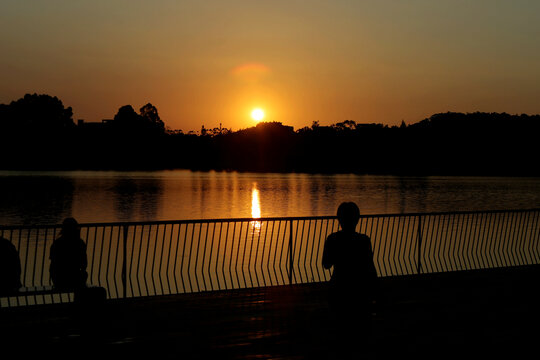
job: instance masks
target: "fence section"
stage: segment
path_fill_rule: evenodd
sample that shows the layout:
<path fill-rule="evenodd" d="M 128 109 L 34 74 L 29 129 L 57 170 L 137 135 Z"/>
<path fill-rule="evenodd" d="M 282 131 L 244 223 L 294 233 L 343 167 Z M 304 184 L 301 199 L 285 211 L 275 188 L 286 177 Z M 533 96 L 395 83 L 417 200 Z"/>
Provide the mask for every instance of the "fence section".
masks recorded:
<path fill-rule="evenodd" d="M 321 263 L 325 240 L 330 233 L 340 230 L 336 217 L 303 217 L 297 218 L 231 219 L 136 223 L 81 224 L 81 236 L 87 244 L 89 283 L 106 287 L 109 298 L 136 297 L 325 281 L 330 278 L 332 272 L 322 268 Z M 369 215 L 361 217 L 357 229 L 371 238 L 375 263 L 379 277 L 535 264 L 539 264 L 540 209 L 527 210 L 389 215 Z M 10 240 L 18 250 L 22 269 L 22 280 L 25 287 L 50 285 L 49 270 L 49 247 L 59 234 L 60 226 L 35 226 L 31 227 L 0 227 L 0 236 Z M 2 306 L 46 303 L 72 300 L 69 295 L 0 298 Z"/>

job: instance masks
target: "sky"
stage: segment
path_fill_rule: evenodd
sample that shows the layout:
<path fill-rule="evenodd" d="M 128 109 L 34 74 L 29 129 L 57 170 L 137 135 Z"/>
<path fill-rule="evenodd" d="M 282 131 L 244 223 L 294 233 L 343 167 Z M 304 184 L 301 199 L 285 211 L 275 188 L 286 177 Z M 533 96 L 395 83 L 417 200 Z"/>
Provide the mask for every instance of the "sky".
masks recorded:
<path fill-rule="evenodd" d="M 393 125 L 417 122 L 435 113 L 451 111 L 464 112 L 476 111 L 539 114 L 540 104 L 540 1 L 532 0 L 400 0 L 264 1 L 92 0 L 2 0 L 0 7 L 0 103 L 8 103 L 29 93 L 48 94 L 60 98 L 65 105 L 73 108 L 74 120 L 97 121 L 113 118 L 120 106 L 130 104 L 137 110 L 148 102 L 156 106 L 163 121 L 170 129 L 196 130 L 221 126 L 235 130 L 255 126 L 249 112 L 258 107 L 265 111 L 264 121 L 278 121 L 298 129 L 316 122 L 327 125 L 346 120 Z"/>

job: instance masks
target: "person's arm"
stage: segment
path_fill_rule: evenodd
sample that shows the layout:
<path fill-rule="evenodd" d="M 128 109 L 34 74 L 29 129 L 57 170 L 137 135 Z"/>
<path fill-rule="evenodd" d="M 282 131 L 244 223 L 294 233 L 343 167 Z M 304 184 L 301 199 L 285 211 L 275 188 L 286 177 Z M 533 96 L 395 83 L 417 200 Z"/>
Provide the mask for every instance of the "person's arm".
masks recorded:
<path fill-rule="evenodd" d="M 333 242 L 333 238 L 332 233 L 326 240 L 324 245 L 322 261 L 322 264 L 325 269 L 329 269 L 334 265 Z"/>
<path fill-rule="evenodd" d="M 54 282 L 56 278 L 57 274 L 57 263 L 56 248 L 56 244 L 57 243 L 53 242 L 50 248 L 49 253 L 50 264 L 49 267 L 49 271 L 51 279 Z"/>
<path fill-rule="evenodd" d="M 366 237 L 369 256 L 368 261 L 368 273 L 371 291 L 371 299 L 373 303 L 377 301 L 378 293 L 378 278 L 376 269 L 374 263 L 374 256 L 372 248 L 371 240 L 367 235 Z"/>
<path fill-rule="evenodd" d="M 55 245 L 54 241 L 50 247 L 49 252 L 49 260 L 51 260 L 51 263 L 55 257 Z"/>
<path fill-rule="evenodd" d="M 15 268 L 16 276 L 18 280 L 17 284 L 19 288 L 20 287 L 22 286 L 21 277 L 22 271 L 20 259 L 18 251 L 14 248 L 15 252 L 14 253 Z"/>
<path fill-rule="evenodd" d="M 87 253 L 86 251 L 87 247 L 83 240 L 81 238 L 81 249 L 80 258 L 81 270 L 86 270 L 87 268 Z"/>
<path fill-rule="evenodd" d="M 13 272 L 13 278 L 17 280 L 14 282 L 17 288 L 19 288 L 22 286 L 21 279 L 21 264 L 19 254 L 17 250 L 13 244 L 9 243 L 9 245 L 10 245 L 8 250 L 9 254 L 9 267 Z"/>
<path fill-rule="evenodd" d="M 369 249 L 369 266 L 368 270 L 371 277 L 375 279 L 377 279 L 377 274 L 373 259 L 374 257 L 372 246 L 370 238 L 366 236 Z"/>

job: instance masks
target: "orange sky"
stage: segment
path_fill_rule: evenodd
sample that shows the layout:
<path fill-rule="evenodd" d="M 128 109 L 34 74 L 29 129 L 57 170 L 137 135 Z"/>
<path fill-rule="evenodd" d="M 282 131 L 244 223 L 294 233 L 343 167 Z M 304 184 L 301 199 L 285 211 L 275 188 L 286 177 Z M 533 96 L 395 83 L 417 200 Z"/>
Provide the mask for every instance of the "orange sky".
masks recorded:
<path fill-rule="evenodd" d="M 540 114 L 540 2 L 522 0 L 362 1 L 340 0 L 230 1 L 116 0 L 84 2 L 63 0 L 37 1 L 3 0 L 0 15 L 0 103 L 6 103 L 33 92 L 55 95 L 74 110 L 74 118 L 95 121 L 113 117 L 119 107 L 130 103 L 136 109 L 149 102 L 155 105 L 167 126 L 185 131 L 222 126 L 235 130 L 255 125 L 249 114 L 254 107 L 264 108 L 268 121 L 279 121 L 297 128 L 319 121 L 325 125 L 349 119 L 359 122 L 378 122 L 392 125 L 416 122 L 436 112 L 456 111 L 467 112 L 478 111 Z"/>

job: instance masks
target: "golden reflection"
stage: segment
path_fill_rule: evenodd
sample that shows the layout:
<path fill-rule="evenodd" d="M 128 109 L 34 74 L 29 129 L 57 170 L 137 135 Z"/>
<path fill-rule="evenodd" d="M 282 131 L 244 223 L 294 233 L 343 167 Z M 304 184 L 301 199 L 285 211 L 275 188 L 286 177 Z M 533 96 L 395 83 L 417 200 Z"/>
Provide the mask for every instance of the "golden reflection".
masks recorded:
<path fill-rule="evenodd" d="M 252 195 L 252 201 L 251 210 L 252 218 L 254 219 L 258 219 L 261 217 L 261 213 L 259 196 L 259 192 L 257 188 L 257 183 L 253 182 Z M 252 227 L 256 232 L 260 231 L 261 225 L 261 221 L 252 221 L 251 223 Z"/>
<path fill-rule="evenodd" d="M 251 210 L 252 218 L 256 219 L 261 217 L 260 203 L 259 196 L 259 192 L 257 188 L 257 183 L 253 183 L 252 196 L 252 205 Z"/>

